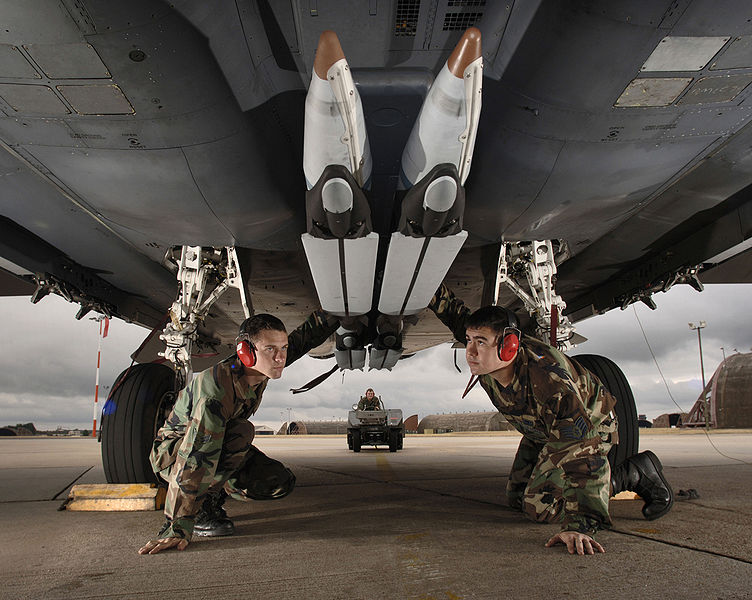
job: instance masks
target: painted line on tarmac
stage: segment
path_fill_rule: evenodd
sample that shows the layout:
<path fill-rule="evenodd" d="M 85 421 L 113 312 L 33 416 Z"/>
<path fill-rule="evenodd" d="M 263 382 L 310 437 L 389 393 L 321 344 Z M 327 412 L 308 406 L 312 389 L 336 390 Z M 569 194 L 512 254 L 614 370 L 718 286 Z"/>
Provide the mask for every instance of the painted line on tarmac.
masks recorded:
<path fill-rule="evenodd" d="M 428 600 L 438 598 L 444 598 L 448 600 L 460 600 L 467 597 L 472 597 L 472 593 L 456 590 L 454 579 L 443 567 L 448 557 L 444 554 L 433 551 L 436 541 L 430 531 L 418 531 L 400 535 L 395 538 L 397 551 L 396 558 L 401 576 L 400 580 L 403 597 L 416 600 Z"/>
<path fill-rule="evenodd" d="M 384 482 L 390 483 L 394 482 L 395 478 L 395 473 L 386 457 L 380 454 L 376 456 L 377 468 Z"/>

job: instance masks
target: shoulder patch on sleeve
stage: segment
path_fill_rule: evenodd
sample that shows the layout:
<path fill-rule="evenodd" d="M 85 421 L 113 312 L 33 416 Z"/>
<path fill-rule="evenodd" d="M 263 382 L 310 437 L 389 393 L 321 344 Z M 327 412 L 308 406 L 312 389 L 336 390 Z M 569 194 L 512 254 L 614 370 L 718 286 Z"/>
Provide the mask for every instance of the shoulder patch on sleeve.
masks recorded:
<path fill-rule="evenodd" d="M 560 429 L 562 435 L 564 439 L 574 441 L 582 440 L 588 432 L 588 425 L 583 416 L 579 416 L 571 425 L 562 426 Z"/>

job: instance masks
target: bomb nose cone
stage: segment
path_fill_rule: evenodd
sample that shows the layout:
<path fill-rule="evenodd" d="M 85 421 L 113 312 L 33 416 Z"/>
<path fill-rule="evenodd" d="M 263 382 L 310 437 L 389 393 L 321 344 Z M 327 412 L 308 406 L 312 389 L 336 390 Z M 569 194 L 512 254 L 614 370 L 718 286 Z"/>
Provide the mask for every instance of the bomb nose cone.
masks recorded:
<path fill-rule="evenodd" d="M 461 38 L 447 61 L 447 66 L 450 72 L 456 77 L 463 78 L 465 69 L 474 61 L 480 57 L 482 53 L 481 42 L 481 34 L 480 30 L 474 27 L 470 27 L 465 32 Z"/>
<path fill-rule="evenodd" d="M 346 58 L 339 41 L 338 37 L 335 32 L 328 30 L 321 34 L 317 48 L 313 67 L 316 74 L 320 79 L 327 79 L 327 72 L 336 61 Z"/>

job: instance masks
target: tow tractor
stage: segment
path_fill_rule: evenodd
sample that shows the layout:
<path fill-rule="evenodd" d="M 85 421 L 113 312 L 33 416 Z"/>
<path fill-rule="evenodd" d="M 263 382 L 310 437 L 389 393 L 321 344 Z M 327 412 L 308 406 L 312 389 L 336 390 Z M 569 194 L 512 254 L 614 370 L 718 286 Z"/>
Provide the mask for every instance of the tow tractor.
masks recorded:
<path fill-rule="evenodd" d="M 405 428 L 401 409 L 386 409 L 380 396 L 378 398 L 379 408 L 374 410 L 358 410 L 358 404 L 354 404 L 348 414 L 348 423 L 347 438 L 348 448 L 357 453 L 363 445 L 388 445 L 390 453 L 403 448 L 403 444 Z"/>

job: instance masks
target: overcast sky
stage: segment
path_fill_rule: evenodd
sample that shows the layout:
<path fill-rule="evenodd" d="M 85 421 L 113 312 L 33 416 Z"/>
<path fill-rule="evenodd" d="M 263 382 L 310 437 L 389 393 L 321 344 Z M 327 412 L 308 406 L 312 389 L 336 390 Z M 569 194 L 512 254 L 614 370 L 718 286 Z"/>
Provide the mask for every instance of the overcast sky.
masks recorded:
<path fill-rule="evenodd" d="M 590 340 L 570 353 L 602 354 L 621 366 L 632 386 L 639 412 L 652 419 L 663 413 L 679 411 L 669 397 L 640 330 L 635 313 L 642 322 L 672 394 L 683 410 L 689 410 L 701 391 L 698 341 L 696 332 L 689 329 L 688 321 L 706 320 L 707 326 L 701 333 L 706 377 L 708 381 L 722 359 L 722 352 L 751 352 L 752 330 L 748 307 L 752 306 L 752 284 L 735 285 L 709 285 L 701 294 L 687 286 L 677 286 L 653 297 L 659 309 L 652 311 L 640 302 L 624 311 L 617 310 L 579 323 L 576 331 Z M 81 322 L 73 319 L 78 307 L 50 294 L 35 306 L 25 297 L 0 298 L 3 321 L 3 351 L 0 355 L 0 426 L 32 421 L 39 430 L 66 427 L 91 428 L 92 423 L 98 330 L 98 324 L 86 317 Z M 463 373 L 457 373 L 453 365 L 453 350 L 446 344 L 399 362 L 392 372 L 338 372 L 310 392 L 292 395 L 288 388 L 298 387 L 333 366 L 334 360 L 314 360 L 306 356 L 287 369 L 281 379 L 270 383 L 254 422 L 277 428 L 289 415 L 298 420 L 342 418 L 367 387 L 373 387 L 390 408 L 402 408 L 405 417 L 417 413 L 420 418 L 431 413 L 494 410 L 485 394 L 478 385 L 464 400 L 459 399 L 470 376 L 461 350 L 457 359 Z M 100 382 L 100 406 L 117 374 L 130 364 L 129 356 L 149 331 L 116 319 L 111 323 L 109 336 L 103 340 Z"/>

